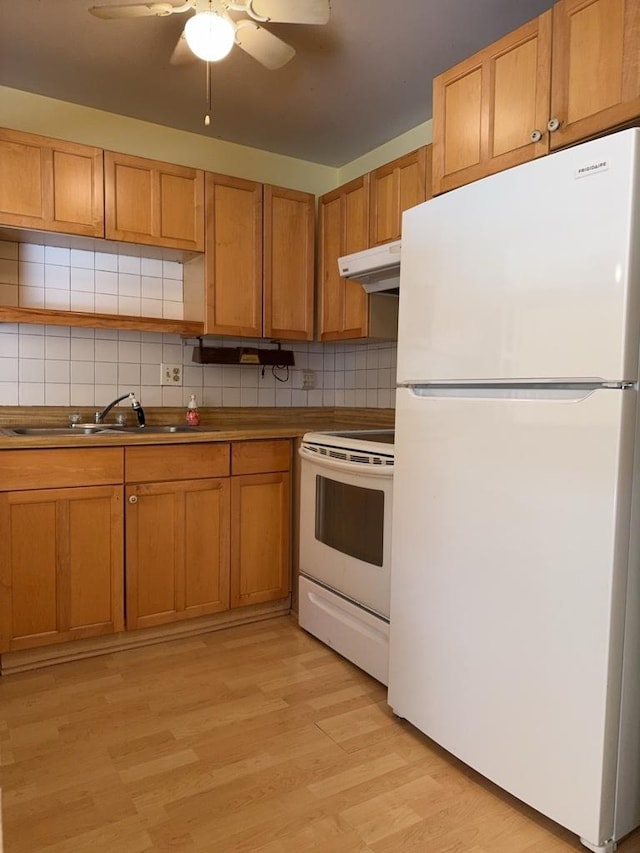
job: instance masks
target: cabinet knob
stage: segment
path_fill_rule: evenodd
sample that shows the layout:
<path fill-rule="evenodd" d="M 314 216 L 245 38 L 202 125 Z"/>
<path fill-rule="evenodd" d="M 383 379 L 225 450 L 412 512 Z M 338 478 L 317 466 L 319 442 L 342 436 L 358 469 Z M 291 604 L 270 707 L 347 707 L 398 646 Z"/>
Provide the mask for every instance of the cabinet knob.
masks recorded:
<path fill-rule="evenodd" d="M 138 500 L 138 497 L 135 495 L 131 495 L 129 498 L 129 503 L 132 504 L 136 504 Z"/>
<path fill-rule="evenodd" d="M 558 130 L 560 126 L 560 122 L 557 118 L 553 118 L 549 120 L 547 127 L 550 132 L 554 132 Z"/>
<path fill-rule="evenodd" d="M 540 141 L 542 137 L 542 133 L 539 129 L 535 129 L 531 132 L 530 139 L 531 143 L 536 143 Z"/>

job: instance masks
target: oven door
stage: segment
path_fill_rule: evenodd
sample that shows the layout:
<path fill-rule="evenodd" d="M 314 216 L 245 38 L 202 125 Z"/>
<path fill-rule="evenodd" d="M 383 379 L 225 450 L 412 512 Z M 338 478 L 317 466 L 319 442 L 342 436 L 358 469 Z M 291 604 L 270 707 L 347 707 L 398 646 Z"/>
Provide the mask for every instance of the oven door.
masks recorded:
<path fill-rule="evenodd" d="M 305 450 L 304 444 L 299 451 L 302 461 L 301 472 L 300 523 L 300 572 L 357 603 L 388 619 L 390 591 L 392 468 L 328 458 Z"/>

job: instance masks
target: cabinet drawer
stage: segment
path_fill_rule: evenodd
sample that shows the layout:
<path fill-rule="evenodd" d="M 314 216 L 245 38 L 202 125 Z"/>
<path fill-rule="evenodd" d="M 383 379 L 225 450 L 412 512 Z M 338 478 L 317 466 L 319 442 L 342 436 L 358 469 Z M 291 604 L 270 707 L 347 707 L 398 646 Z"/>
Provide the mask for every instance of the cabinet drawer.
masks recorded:
<path fill-rule="evenodd" d="M 290 442 L 287 438 L 282 440 L 261 440 L 232 443 L 231 464 L 231 473 L 235 475 L 261 473 L 280 471 L 288 471 L 290 467 Z"/>
<path fill-rule="evenodd" d="M 82 486 L 115 484 L 123 482 L 123 448 L 94 449 L 70 448 L 63 450 L 58 449 L 18 450 L 0 451 L 0 491 L 71 487 Z"/>
<path fill-rule="evenodd" d="M 125 449 L 126 482 L 161 481 L 224 477 L 229 475 L 229 443 L 212 443 L 183 446 L 169 446 L 129 447 Z"/>

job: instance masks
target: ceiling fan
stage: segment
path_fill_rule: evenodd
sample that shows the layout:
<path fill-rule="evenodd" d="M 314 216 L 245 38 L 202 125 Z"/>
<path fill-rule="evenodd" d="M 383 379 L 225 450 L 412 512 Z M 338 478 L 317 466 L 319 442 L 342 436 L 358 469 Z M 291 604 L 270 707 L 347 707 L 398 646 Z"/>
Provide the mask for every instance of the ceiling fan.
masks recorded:
<path fill-rule="evenodd" d="M 271 71 L 281 67 L 295 56 L 295 49 L 261 25 L 267 23 L 327 24 L 330 13 L 329 0 L 188 0 L 177 5 L 170 2 L 149 2 L 130 5 L 111 5 L 90 7 L 89 12 L 100 19 L 115 19 L 163 16 L 194 12 L 188 19 L 171 57 L 171 63 L 178 65 L 200 58 L 209 62 L 224 58 L 235 44 Z M 234 19 L 229 12 L 245 13 L 249 18 Z"/>

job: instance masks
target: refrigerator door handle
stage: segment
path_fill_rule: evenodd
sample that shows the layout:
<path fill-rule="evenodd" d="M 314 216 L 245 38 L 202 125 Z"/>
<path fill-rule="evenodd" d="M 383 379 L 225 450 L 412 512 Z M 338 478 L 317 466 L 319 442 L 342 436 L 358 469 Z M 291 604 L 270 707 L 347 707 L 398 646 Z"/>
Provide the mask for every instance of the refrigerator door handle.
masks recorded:
<path fill-rule="evenodd" d="M 599 384 L 513 385 L 484 384 L 470 385 L 422 385 L 418 384 L 407 386 L 414 396 L 420 398 L 490 399 L 532 401 L 579 402 L 586 399 L 596 392 L 602 390 L 627 390 L 634 387 L 632 383 L 616 384 Z"/>

